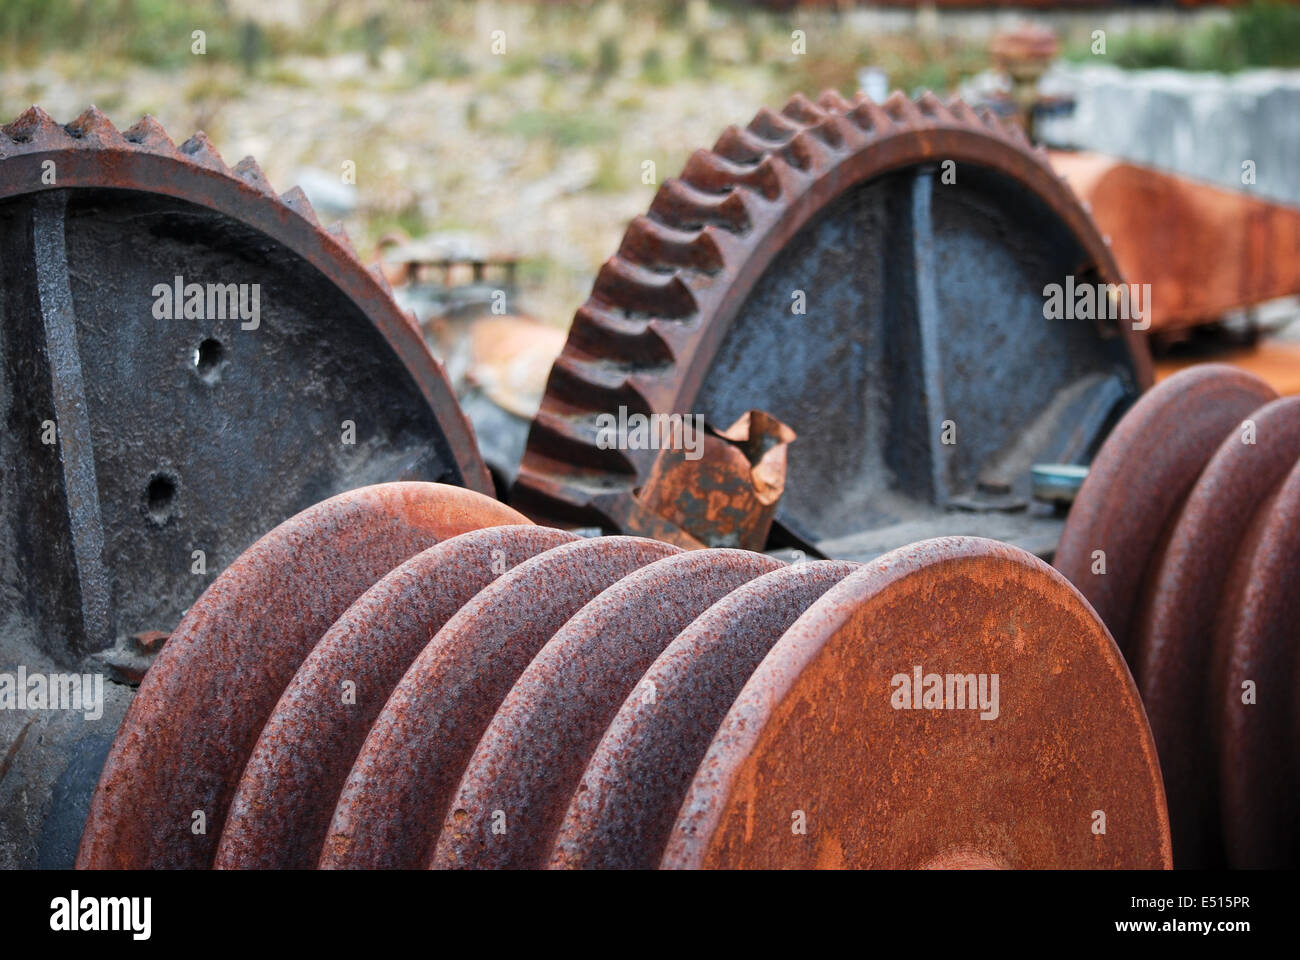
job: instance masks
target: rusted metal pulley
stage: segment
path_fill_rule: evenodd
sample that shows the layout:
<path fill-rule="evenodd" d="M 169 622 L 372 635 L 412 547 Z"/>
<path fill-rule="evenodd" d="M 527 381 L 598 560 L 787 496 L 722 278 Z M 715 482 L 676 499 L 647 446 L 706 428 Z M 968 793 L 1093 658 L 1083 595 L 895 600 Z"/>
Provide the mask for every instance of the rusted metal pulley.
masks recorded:
<path fill-rule="evenodd" d="M 1066 185 L 1015 128 L 928 94 L 914 102 L 897 93 L 883 104 L 826 93 L 816 103 L 797 95 L 779 112 L 762 110 L 747 127 L 726 129 L 713 149 L 695 152 L 680 177 L 663 183 L 647 215 L 635 219 L 576 316 L 531 430 L 511 502 L 537 519 L 623 528 L 608 504 L 644 485 L 658 451 L 610 441 L 600 428 L 603 416 L 698 415 L 719 430 L 753 408 L 774 416 L 796 434 L 772 542 L 816 547 L 828 556 L 862 559 L 923 536 L 966 531 L 1013 538 L 1049 552 L 1060 530 L 1050 508 L 1032 509 L 1030 467 L 1033 462 L 1085 463 L 1120 412 L 1152 378 L 1137 316 L 1115 320 L 1106 285 L 1122 281 L 1108 247 Z M 1045 305 L 1052 284 L 1064 290 L 1100 289 L 1092 314 L 1055 313 Z"/>
<path fill-rule="evenodd" d="M 515 511 L 478 493 L 444 485 L 404 482 L 372 486 L 333 497 L 284 522 L 258 541 L 219 577 L 182 619 L 131 704 L 100 777 L 76 862 L 84 868 L 193 867 L 211 865 L 231 801 L 262 729 L 307 656 L 357 598 L 398 565 L 439 542 L 480 527 L 528 522 Z"/>
<path fill-rule="evenodd" d="M 1175 374 L 1147 394 L 1121 422 L 1104 445 L 1068 520 L 1056 564 L 1094 605 L 1130 658 L 1154 733 L 1168 794 L 1175 858 L 1179 866 L 1294 866 L 1300 858 L 1292 801 L 1300 777 L 1295 750 L 1296 623 L 1300 621 L 1293 587 L 1300 547 L 1296 531 L 1300 468 L 1300 399 L 1275 399 L 1272 390 L 1248 374 L 1222 365 L 1205 365 Z"/>
<path fill-rule="evenodd" d="M 1168 825 L 1155 749 L 1134 684 L 1108 631 L 1074 589 L 1041 561 L 1015 548 L 969 537 L 912 544 L 863 567 L 827 591 L 791 626 L 755 670 L 721 724 L 687 792 L 663 858 L 665 867 L 928 867 L 1029 868 L 1049 866 L 1155 868 L 1171 865 Z"/>
<path fill-rule="evenodd" d="M 982 540 L 921 543 L 864 568 L 842 561 L 787 565 L 757 552 L 709 549 L 686 552 L 663 542 L 618 536 L 589 539 L 520 523 L 518 514 L 475 493 L 436 484 L 385 484 L 327 500 L 273 530 L 216 580 L 177 629 L 132 706 L 102 775 L 84 834 L 79 865 L 174 867 L 600 867 L 674 865 L 1163 865 L 1169 847 L 1153 748 L 1127 672 L 1108 634 L 1070 586 L 1025 552 Z M 760 816 L 752 850 L 695 856 L 707 833 L 699 815 L 750 802 L 719 769 L 753 761 L 780 804 L 799 796 L 812 817 L 789 848 Z M 918 686 L 915 707 L 953 709 L 951 716 L 900 713 L 887 673 L 908 674 L 918 656 L 969 684 L 959 702 L 934 704 Z M 766 737 L 780 729 L 795 741 L 737 752 L 737 729 Z M 781 682 L 798 685 L 804 699 L 787 710 L 775 692 Z M 809 636 L 835 652 L 827 659 L 808 653 Z M 773 718 L 757 718 L 756 701 L 776 710 Z M 884 830 L 892 843 L 860 842 Z M 924 785 L 949 784 L 946 799 Z M 890 719 L 889 737 L 871 726 Z"/>

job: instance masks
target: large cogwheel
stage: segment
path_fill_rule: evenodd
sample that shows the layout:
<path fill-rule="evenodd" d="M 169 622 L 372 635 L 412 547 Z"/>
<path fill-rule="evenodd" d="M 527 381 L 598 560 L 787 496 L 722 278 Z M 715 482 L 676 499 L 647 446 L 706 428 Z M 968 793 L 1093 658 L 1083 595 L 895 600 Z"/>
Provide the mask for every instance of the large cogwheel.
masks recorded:
<path fill-rule="evenodd" d="M 1046 290 L 1119 283 L 1120 274 L 1106 242 L 1064 182 L 1014 128 L 928 94 L 913 102 L 897 93 L 883 104 L 826 93 L 816 103 L 797 95 L 778 113 L 764 108 L 745 129 L 727 128 L 711 151 L 696 151 L 681 175 L 662 184 L 647 214 L 632 221 L 616 254 L 603 266 L 554 367 L 521 466 L 511 503 L 535 516 L 561 522 L 618 526 L 601 504 L 643 482 L 657 451 L 609 445 L 599 428 L 602 412 L 702 414 L 711 425 L 725 427 L 750 408 L 764 409 L 797 432 L 779 523 L 821 545 L 854 531 L 912 523 L 898 544 L 928 533 L 914 526 L 953 508 L 1015 510 L 1027 502 L 1033 461 L 1085 462 L 1116 417 L 1151 380 L 1149 354 L 1134 324 L 1110 317 L 1048 318 Z"/>
<path fill-rule="evenodd" d="M 6 427 L 0 437 L 0 587 L 13 601 L 8 634 L 67 664 L 142 632 L 170 629 L 211 580 L 264 530 L 326 496 L 379 480 L 431 480 L 491 491 L 473 436 L 441 369 L 380 275 L 362 266 L 340 225 L 323 230 L 300 189 L 277 196 L 251 157 L 229 169 L 201 132 L 178 147 L 150 116 L 121 133 L 94 107 L 64 126 L 34 107 L 0 130 L 0 397 Z"/>

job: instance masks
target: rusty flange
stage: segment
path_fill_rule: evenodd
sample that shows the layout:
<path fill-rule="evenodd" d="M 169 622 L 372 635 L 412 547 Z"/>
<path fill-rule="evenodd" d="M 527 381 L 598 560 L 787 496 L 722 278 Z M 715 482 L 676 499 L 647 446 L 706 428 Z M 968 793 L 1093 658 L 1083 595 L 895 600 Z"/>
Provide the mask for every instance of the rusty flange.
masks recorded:
<path fill-rule="evenodd" d="M 537 652 L 591 599 L 641 566 L 679 552 L 676 547 L 646 539 L 617 537 L 567 543 L 526 561 L 493 582 L 471 600 L 434 636 L 401 680 L 368 735 L 339 798 L 320 859 L 321 868 L 427 866 L 451 795 L 482 733 L 511 688 Z"/>
<path fill-rule="evenodd" d="M 1275 397 L 1275 392 L 1258 378 L 1224 365 L 1206 364 L 1177 373 L 1143 396 L 1113 431 L 1099 451 L 1073 505 L 1056 553 L 1055 565 L 1088 599 L 1129 659 L 1135 655 L 1134 623 L 1139 615 L 1142 584 L 1183 501 L 1225 436 L 1252 412 Z"/>
<path fill-rule="evenodd" d="M 694 619 L 736 587 L 782 565 L 759 553 L 735 550 L 700 550 L 667 557 L 630 574 L 589 602 L 556 633 L 517 680 L 484 733 L 449 804 L 432 863 L 435 868 L 539 867 L 545 864 L 555 834 L 589 758 L 613 716 L 650 663 Z"/>
<path fill-rule="evenodd" d="M 1300 862 L 1300 827 L 1296 815 L 1296 797 L 1300 784 L 1300 766 L 1297 762 L 1297 676 L 1300 629 L 1300 591 L 1296 584 L 1300 565 L 1300 464 L 1298 460 L 1278 490 L 1262 505 L 1242 543 L 1226 585 L 1215 632 L 1210 709 L 1218 751 L 1218 776 L 1223 842 L 1228 865 L 1239 868 L 1295 868 Z"/>
<path fill-rule="evenodd" d="M 557 833 L 548 865 L 554 868 L 654 869 L 658 864 L 686 790 L 719 724 L 760 660 L 809 605 L 858 566 L 844 561 L 819 561 L 783 567 L 740 585 L 699 616 L 665 648 L 624 701 L 592 754 Z"/>
<path fill-rule="evenodd" d="M 1300 397 L 1276 400 L 1247 415 L 1249 433 L 1233 428 L 1206 465 L 1177 515 L 1158 563 L 1147 575 L 1145 607 L 1136 628 L 1136 656 L 1134 670 L 1158 748 L 1168 796 L 1176 861 L 1182 866 L 1201 866 L 1219 862 L 1219 824 L 1214 812 L 1216 765 L 1214 752 L 1206 747 L 1217 739 L 1218 714 L 1206 710 L 1201 693 L 1211 668 L 1215 621 L 1233 563 L 1252 518 L 1277 490 L 1300 456 Z M 1249 635 L 1253 627 L 1225 610 L 1230 621 Z"/>
<path fill-rule="evenodd" d="M 126 651 L 131 635 L 172 627 L 208 583 L 204 569 L 221 570 L 268 528 L 331 494 L 385 480 L 429 480 L 493 491 L 473 435 L 441 368 L 382 280 L 362 265 L 340 225 L 323 229 L 300 189 L 277 196 L 251 157 L 229 169 L 202 132 L 177 147 L 151 116 L 121 133 L 94 107 L 64 126 L 34 107 L 0 130 L 0 321 L 9 374 L 0 377 L 9 426 L 0 440 L 0 461 L 17 464 L 18 483 L 0 479 L 0 550 L 25 558 L 21 572 L 5 574 L 0 586 L 22 599 L 14 632 L 62 664 L 114 646 Z"/>
<path fill-rule="evenodd" d="M 983 539 L 950 538 L 903 547 L 850 575 L 815 602 L 783 636 L 750 678 L 716 734 L 680 809 L 662 864 L 668 867 L 1170 867 L 1172 854 L 1156 750 L 1133 682 L 1107 630 L 1076 590 L 1048 566 L 1023 551 Z"/>
<path fill-rule="evenodd" d="M 247 763 L 224 826 L 215 864 L 219 868 L 315 868 L 339 794 L 368 732 L 399 680 L 433 635 L 467 602 L 503 573 L 535 555 L 575 539 L 564 531 L 528 525 L 495 527 L 463 533 L 416 555 L 383 578 L 347 609 L 312 650 L 280 698 Z"/>
<path fill-rule="evenodd" d="M 816 103 L 797 95 L 778 113 L 764 108 L 747 127 L 726 129 L 713 149 L 693 154 L 680 178 L 664 181 L 647 215 L 634 220 L 576 316 L 531 430 L 511 502 L 538 519 L 620 526 L 601 501 L 644 484 L 657 451 L 605 442 L 601 415 L 699 414 L 719 428 L 749 409 L 764 409 L 798 434 L 777 522 L 811 543 L 924 517 L 939 525 L 949 504 L 1003 511 L 1028 503 L 1031 462 L 1084 462 L 1112 416 L 1152 380 L 1147 347 L 1131 324 L 1091 318 L 1049 319 L 1043 300 L 1048 283 L 1119 283 L 1121 277 L 1105 242 L 1067 186 L 1015 128 L 929 94 L 914 102 L 897 93 L 882 104 L 827 93 Z M 945 430 L 961 431 L 962 440 L 943 440 Z"/>
<path fill-rule="evenodd" d="M 252 546 L 207 589 L 176 628 L 129 709 L 105 765 L 92 803 L 76 864 L 84 868 L 193 867 L 210 865 L 239 777 L 265 723 L 305 657 L 345 610 L 375 582 L 412 556 L 441 541 L 484 526 L 527 523 L 518 513 L 480 494 L 446 485 L 404 482 L 372 486 L 333 497 L 282 523 Z"/>

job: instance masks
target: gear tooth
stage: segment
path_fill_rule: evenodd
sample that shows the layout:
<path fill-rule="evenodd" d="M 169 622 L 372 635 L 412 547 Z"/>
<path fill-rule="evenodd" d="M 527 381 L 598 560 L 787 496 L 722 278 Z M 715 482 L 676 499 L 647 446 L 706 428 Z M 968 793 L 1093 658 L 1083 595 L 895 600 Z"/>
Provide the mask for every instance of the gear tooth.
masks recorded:
<path fill-rule="evenodd" d="M 853 104 L 847 100 L 837 91 L 833 89 L 827 89 L 819 95 L 817 102 L 822 109 L 837 113 L 846 114 L 853 108 Z"/>
<path fill-rule="evenodd" d="M 860 94 L 855 100 L 855 105 L 848 117 L 866 133 L 882 133 L 894 127 L 894 121 L 881 105 L 877 104 L 864 94 Z"/>
<path fill-rule="evenodd" d="M 684 319 L 696 313 L 697 305 L 694 294 L 676 273 L 659 273 L 632 263 L 617 253 L 605 262 L 598 274 L 593 289 L 593 296 L 627 310 L 673 319 Z"/>
<path fill-rule="evenodd" d="M 270 195 L 275 195 L 273 190 L 256 160 L 251 156 L 246 156 L 232 169 L 232 173 L 251 187 L 259 192 Z"/>
<path fill-rule="evenodd" d="M 122 136 L 106 115 L 93 105 L 64 127 L 71 137 L 78 140 L 90 140 L 101 146 L 120 144 L 124 142 Z"/>
<path fill-rule="evenodd" d="M 950 113 L 957 121 L 972 125 L 979 125 L 981 121 L 979 115 L 963 100 L 959 97 L 953 97 L 950 101 L 948 107 Z"/>
<path fill-rule="evenodd" d="M 1004 133 L 1004 127 L 1001 121 L 995 113 L 987 107 L 979 108 L 978 115 L 979 119 L 984 127 L 1000 135 Z"/>
<path fill-rule="evenodd" d="M 384 272 L 382 263 L 377 262 L 369 266 L 367 270 L 385 292 L 391 296 L 393 291 L 390 281 Z"/>
<path fill-rule="evenodd" d="M 295 186 L 282 195 L 280 199 L 283 204 L 318 228 L 320 224 L 313 208 L 305 193 L 297 186 Z"/>
<path fill-rule="evenodd" d="M 662 184 L 651 205 L 649 215 L 654 219 L 678 229 L 699 229 L 712 223 L 733 233 L 743 233 L 749 230 L 751 223 L 749 211 L 741 192 L 734 191 L 721 196 L 705 193 L 677 178 L 670 178 Z"/>
<path fill-rule="evenodd" d="M 229 173 L 229 170 L 218 152 L 203 131 L 198 131 L 178 148 L 180 153 L 192 161 L 206 168 L 223 173 Z"/>
<path fill-rule="evenodd" d="M 3 128 L 8 137 L 16 144 L 32 149 L 45 147 L 61 143 L 69 139 L 69 133 L 38 106 L 33 105 L 14 120 Z"/>
<path fill-rule="evenodd" d="M 798 133 L 775 152 L 791 166 L 803 172 L 807 172 L 825 161 L 827 152 L 824 141 L 809 128 Z"/>
<path fill-rule="evenodd" d="M 629 224 L 619 249 L 619 255 L 632 262 L 649 266 L 659 264 L 696 270 L 709 274 L 718 272 L 724 264 L 723 254 L 712 231 L 707 228 L 696 231 L 677 230 L 640 214 Z"/>
<path fill-rule="evenodd" d="M 824 114 L 821 120 L 807 128 L 805 132 L 833 149 L 838 149 L 844 144 L 844 135 L 841 125 L 842 117 L 835 114 Z"/>
<path fill-rule="evenodd" d="M 882 107 L 889 116 L 899 123 L 906 124 L 921 119 L 922 115 L 916 104 L 901 91 L 894 91 L 886 100 Z"/>
<path fill-rule="evenodd" d="M 651 328 L 649 320 L 644 318 L 635 319 L 605 305 L 590 300 L 578 308 L 570 329 L 569 342 L 577 349 L 590 355 L 608 357 L 626 362 L 653 366 L 672 361 L 672 353 L 667 343 L 659 333 Z"/>
<path fill-rule="evenodd" d="M 779 114 L 764 106 L 757 113 L 746 129 L 759 137 L 776 144 L 784 143 L 798 132 L 798 126 Z"/>
<path fill-rule="evenodd" d="M 355 248 L 342 222 L 336 222 L 331 224 L 326 228 L 326 232 L 338 242 L 354 259 L 358 256 Z"/>
<path fill-rule="evenodd" d="M 127 142 L 137 144 L 150 152 L 166 154 L 175 154 L 177 149 L 174 143 L 160 123 L 151 115 L 146 115 L 124 133 L 123 137 Z"/>
<path fill-rule="evenodd" d="M 766 156 L 754 166 L 739 166 L 713 152 L 700 150 L 695 152 L 688 160 L 680 176 L 682 180 L 703 191 L 724 195 L 739 184 L 758 190 L 767 200 L 773 200 L 780 194 L 781 184 L 771 164 L 770 157 Z"/>
<path fill-rule="evenodd" d="M 930 91 L 926 91 L 918 98 L 916 105 L 922 115 L 940 122 L 951 122 L 954 118 L 948 108 L 937 95 Z"/>
<path fill-rule="evenodd" d="M 715 153 L 735 163 L 752 164 L 758 163 L 766 154 L 770 146 L 753 134 L 734 125 L 730 125 L 722 132 L 713 149 Z"/>
<path fill-rule="evenodd" d="M 808 125 L 817 123 L 825 119 L 826 113 L 803 94 L 795 93 L 781 109 L 781 115 L 800 124 Z"/>

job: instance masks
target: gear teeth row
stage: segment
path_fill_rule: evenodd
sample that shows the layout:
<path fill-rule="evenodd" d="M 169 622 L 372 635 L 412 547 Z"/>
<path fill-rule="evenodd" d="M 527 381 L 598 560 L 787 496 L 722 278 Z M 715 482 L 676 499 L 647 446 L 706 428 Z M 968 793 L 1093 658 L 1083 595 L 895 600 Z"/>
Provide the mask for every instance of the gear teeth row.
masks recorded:
<path fill-rule="evenodd" d="M 732 549 L 687 550 L 639 537 L 585 537 L 528 523 L 490 498 L 434 484 L 384 484 L 319 503 L 267 534 L 223 572 L 177 626 L 124 720 L 95 794 L 77 860 L 81 868 L 699 868 L 996 866 L 1009 867 L 1169 867 L 1168 831 L 1148 727 L 1109 633 L 1069 584 L 1037 558 L 993 541 L 954 537 L 913 544 L 866 566 L 840 560 L 785 564 L 764 554 Z M 962 666 L 993 664 L 1017 698 L 995 725 L 900 714 L 890 675 L 923 655 Z M 1085 829 L 1095 806 L 1111 814 L 1104 842 Z M 355 682 L 356 701 L 338 710 L 340 678 Z M 207 833 L 191 834 L 189 813 L 205 810 Z M 1021 642 L 1011 651 L 1003 625 L 1012 618 Z M 790 830 L 793 809 L 809 818 L 805 833 Z M 948 597 L 940 622 L 933 617 L 934 595 Z"/>
<path fill-rule="evenodd" d="M 1300 760 L 1290 738 L 1300 727 L 1294 694 L 1300 670 L 1296 628 L 1300 612 L 1300 398 L 1283 398 L 1256 376 L 1228 365 L 1205 363 L 1177 373 L 1147 392 L 1119 422 L 1099 451 L 1073 505 L 1058 548 L 1056 563 L 1106 622 L 1129 661 L 1155 735 L 1168 798 L 1176 862 L 1180 868 L 1294 869 L 1300 862 L 1300 831 L 1292 801 L 1300 783 Z"/>
<path fill-rule="evenodd" d="M 154 116 L 147 115 L 121 133 L 103 112 L 92 105 L 68 124 L 60 124 L 35 104 L 0 130 L 5 158 L 44 151 L 69 149 L 138 150 L 188 162 L 218 174 L 237 178 L 262 195 L 276 195 L 254 158 L 248 157 L 230 169 L 206 134 L 200 131 L 177 146 Z M 320 230 L 321 225 L 304 193 L 296 185 L 279 198 L 284 205 Z M 357 254 L 341 223 L 333 224 L 324 231 L 355 260 Z"/>
<path fill-rule="evenodd" d="M 711 225 L 739 234 L 747 233 L 752 223 L 750 210 L 744 197 L 740 192 L 730 191 L 721 195 L 701 190 L 680 179 L 670 178 L 664 182 L 651 204 L 649 215 L 660 222 L 685 230 L 698 230 Z"/>
<path fill-rule="evenodd" d="M 723 294 L 749 258 L 771 243 L 781 244 L 789 237 L 773 227 L 818 181 L 831 176 L 849 158 L 900 142 L 918 165 L 932 160 L 940 135 L 952 143 L 957 160 L 966 149 L 1015 155 L 1006 165 L 1028 169 L 1034 189 L 1078 219 L 1076 229 L 1092 231 L 1092 224 L 1041 154 L 1031 151 L 1018 130 L 1005 128 L 991 113 L 981 116 L 957 98 L 948 103 L 927 92 L 915 102 L 896 92 L 879 105 L 860 93 L 849 100 L 831 90 L 814 100 L 796 94 L 778 111 L 763 107 L 745 127 L 727 126 L 712 149 L 692 153 L 679 177 L 664 180 L 646 214 L 631 221 L 617 253 L 601 269 L 590 298 L 576 313 L 565 352 L 583 361 L 606 359 L 623 370 L 644 364 L 643 382 L 669 401 L 664 411 L 687 409 L 693 398 L 678 396 L 682 372 L 722 303 L 735 304 Z M 546 493 L 531 484 L 547 470 L 575 455 L 585 476 L 598 457 L 575 454 L 575 432 L 556 431 L 544 416 L 531 433 L 515 495 L 535 516 L 603 522 L 587 508 L 586 485 L 561 504 L 550 493 L 563 484 L 545 482 Z M 567 366 L 555 386 L 564 390 L 564 401 L 544 395 L 542 413 L 554 408 L 568 419 L 581 402 L 582 390 L 572 379 L 588 368 L 579 363 Z M 609 392 L 593 382 L 586 413 L 593 419 Z M 1092 256 L 1110 258 L 1099 238 Z M 555 437 L 562 437 L 563 449 L 546 449 Z M 971 147 L 970 139 L 997 142 Z M 617 487 L 618 479 L 611 476 L 605 486 Z"/>
<path fill-rule="evenodd" d="M 310 227 L 323 255 L 317 266 L 328 273 L 361 265 L 359 256 L 342 222 L 323 227 L 305 193 L 297 185 L 278 195 L 255 160 L 247 156 L 231 169 L 204 132 L 198 132 L 177 146 L 157 119 L 148 114 L 121 133 L 103 112 L 92 105 L 67 125 L 59 124 L 38 106 L 33 106 L 0 128 L 0 162 L 19 165 L 36 155 L 65 153 L 80 158 L 97 153 L 85 186 L 134 184 L 123 172 L 120 155 L 154 157 L 230 181 L 277 205 L 274 221 L 285 223 L 278 211 L 287 210 Z M 428 353 L 419 375 L 442 419 L 453 421 L 443 425 L 456 440 L 454 453 L 472 488 L 491 489 L 490 480 L 470 433 L 469 425 L 455 400 L 440 361 Z M 412 331 L 419 335 L 419 351 L 427 354 L 417 317 L 397 304 L 391 286 L 380 270 L 368 269 L 354 273 L 375 288 L 361 291 L 373 323 L 388 315 L 401 322 L 399 337 L 404 341 Z M 39 177 L 13 174 L 0 183 L 0 196 L 23 192 L 40 182 Z M 279 239 L 311 260 L 317 257 L 298 246 L 303 240 L 302 233 L 292 231 Z M 239 199 L 225 213 L 240 219 Z M 164 185 L 173 182 L 164 172 L 159 179 Z M 148 179 L 138 188 L 148 192 L 152 187 Z M 59 186 L 70 185 L 60 170 Z M 338 256 L 346 257 L 346 267 L 335 261 Z M 29 189 L 47 189 L 37 184 Z"/>

